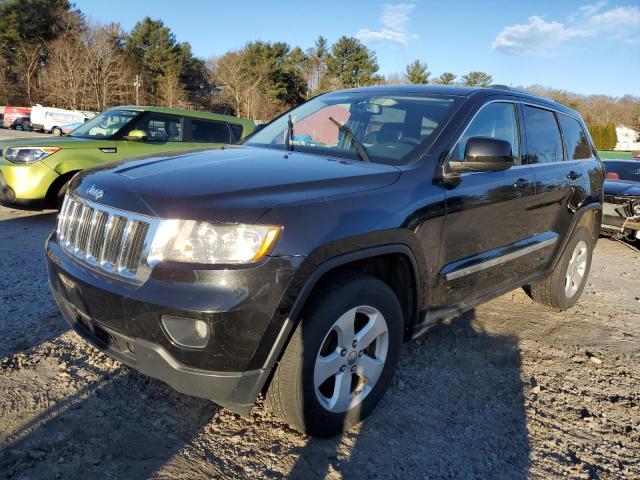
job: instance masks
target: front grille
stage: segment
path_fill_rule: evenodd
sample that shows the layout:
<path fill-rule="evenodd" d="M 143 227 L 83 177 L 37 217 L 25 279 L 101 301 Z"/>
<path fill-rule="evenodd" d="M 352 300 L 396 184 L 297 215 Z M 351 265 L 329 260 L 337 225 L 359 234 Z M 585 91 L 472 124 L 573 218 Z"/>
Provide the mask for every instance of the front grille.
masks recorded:
<path fill-rule="evenodd" d="M 136 283 L 141 283 L 149 277 L 150 269 L 146 261 L 153 231 L 157 223 L 156 219 L 109 207 L 67 194 L 65 198 L 58 218 L 57 237 L 60 244 L 73 258 L 100 272 Z"/>

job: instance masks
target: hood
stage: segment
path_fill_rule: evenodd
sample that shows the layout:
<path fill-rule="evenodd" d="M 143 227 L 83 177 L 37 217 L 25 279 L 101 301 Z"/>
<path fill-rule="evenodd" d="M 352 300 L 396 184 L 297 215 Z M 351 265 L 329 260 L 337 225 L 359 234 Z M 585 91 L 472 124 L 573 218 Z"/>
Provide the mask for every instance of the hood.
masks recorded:
<path fill-rule="evenodd" d="M 640 182 L 627 181 L 621 180 L 605 180 L 604 185 L 604 196 L 640 196 Z"/>
<path fill-rule="evenodd" d="M 72 186 L 79 195 L 92 199 L 87 191 L 93 188 L 103 191 L 99 202 L 115 207 L 164 218 L 180 218 L 229 222 L 253 223 L 269 209 L 287 204 L 318 200 L 385 187 L 395 182 L 400 177 L 400 170 L 391 166 L 264 148 L 248 147 L 228 147 L 221 149 L 150 157 L 112 164 L 87 171 L 77 176 Z"/>

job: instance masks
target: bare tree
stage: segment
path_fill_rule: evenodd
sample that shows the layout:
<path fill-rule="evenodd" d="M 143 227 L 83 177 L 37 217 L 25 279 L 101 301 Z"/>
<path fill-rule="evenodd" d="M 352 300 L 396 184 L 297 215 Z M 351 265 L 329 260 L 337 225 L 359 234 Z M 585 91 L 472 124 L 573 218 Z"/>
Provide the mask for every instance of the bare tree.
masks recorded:
<path fill-rule="evenodd" d="M 25 96 L 30 105 L 36 102 L 37 73 L 40 65 L 42 53 L 42 46 L 38 43 L 29 43 L 23 42 L 18 45 L 16 49 L 19 68 L 19 74 L 22 80 L 24 89 Z"/>
<path fill-rule="evenodd" d="M 220 98 L 230 104 L 239 116 L 250 118 L 260 118 L 260 110 L 264 99 L 260 87 L 269 72 L 259 66 L 250 68 L 242 54 L 238 52 L 229 52 L 221 57 L 209 61 L 213 83 L 220 89 Z"/>
<path fill-rule="evenodd" d="M 92 27 L 87 43 L 87 82 L 88 96 L 92 109 L 103 110 L 114 104 L 130 102 L 132 98 L 133 76 L 132 70 L 118 44 L 123 35 L 118 24 L 110 24 L 105 26 L 97 25 Z"/>
<path fill-rule="evenodd" d="M 46 98 L 52 104 L 63 108 L 78 109 L 86 105 L 85 98 L 87 91 L 87 75 L 88 71 L 87 54 L 87 46 L 74 36 L 65 34 L 54 41 L 50 46 L 43 78 L 47 93 Z"/>
<path fill-rule="evenodd" d="M 187 94 L 181 83 L 178 73 L 174 70 L 169 70 L 159 78 L 158 87 L 158 96 L 160 104 L 164 106 L 176 108 L 185 107 L 187 104 Z"/>

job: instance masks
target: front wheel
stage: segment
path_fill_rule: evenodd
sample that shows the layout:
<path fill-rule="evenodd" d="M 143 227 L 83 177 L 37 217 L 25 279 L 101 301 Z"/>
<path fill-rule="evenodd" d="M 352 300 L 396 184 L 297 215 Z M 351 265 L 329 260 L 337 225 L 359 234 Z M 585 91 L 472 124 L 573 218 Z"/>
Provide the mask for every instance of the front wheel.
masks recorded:
<path fill-rule="evenodd" d="M 589 272 L 592 258 L 593 242 L 593 237 L 590 231 L 584 227 L 577 227 L 567 245 L 562 257 L 549 277 L 530 286 L 530 296 L 535 301 L 564 311 L 574 306 L 583 291 Z"/>
<path fill-rule="evenodd" d="M 60 136 L 62 135 L 62 131 L 59 127 L 55 127 L 51 129 L 51 134 L 55 136 Z"/>
<path fill-rule="evenodd" d="M 381 400 L 390 383 L 397 364 L 402 342 L 403 316 L 399 301 L 389 286 L 375 277 L 353 272 L 316 291 L 310 304 L 305 307 L 302 320 L 296 329 L 278 366 L 267 394 L 267 405 L 295 429 L 313 436 L 332 437 L 346 430 L 367 417 Z"/>

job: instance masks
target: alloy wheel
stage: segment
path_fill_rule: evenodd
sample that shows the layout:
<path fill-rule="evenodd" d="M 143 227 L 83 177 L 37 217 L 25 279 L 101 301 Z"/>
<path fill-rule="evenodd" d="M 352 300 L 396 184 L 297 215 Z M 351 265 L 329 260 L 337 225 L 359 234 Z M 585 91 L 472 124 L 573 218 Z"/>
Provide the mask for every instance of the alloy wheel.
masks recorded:
<path fill-rule="evenodd" d="M 349 310 L 339 317 L 324 338 L 314 366 L 314 388 L 320 404 L 327 410 L 334 413 L 345 412 L 358 405 L 366 398 L 375 386 L 384 368 L 389 348 L 389 336 L 387 323 L 381 312 L 370 306 L 359 306 Z"/>
<path fill-rule="evenodd" d="M 588 247 L 585 241 L 580 241 L 576 244 L 567 268 L 565 283 L 565 294 L 567 298 L 573 297 L 581 286 L 585 276 L 587 266 L 588 254 Z"/>

